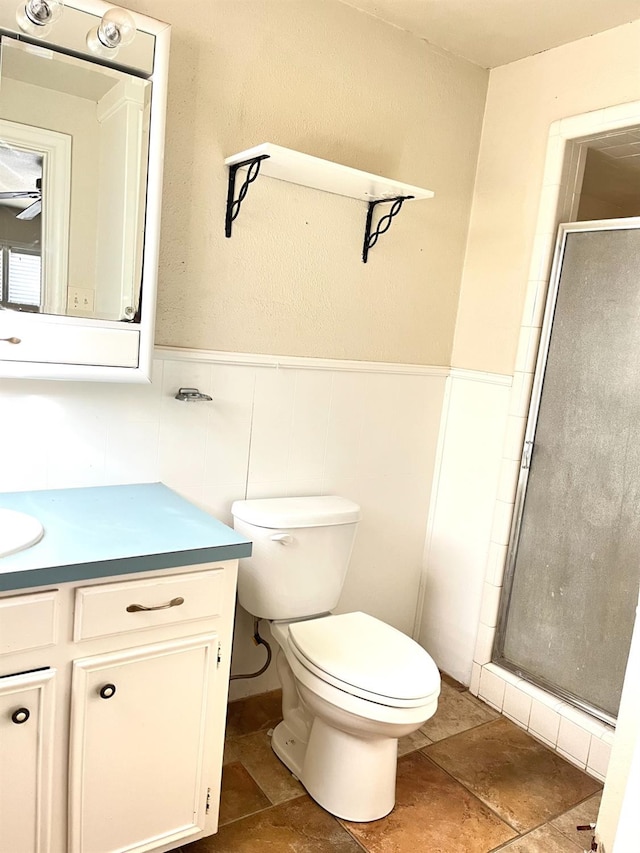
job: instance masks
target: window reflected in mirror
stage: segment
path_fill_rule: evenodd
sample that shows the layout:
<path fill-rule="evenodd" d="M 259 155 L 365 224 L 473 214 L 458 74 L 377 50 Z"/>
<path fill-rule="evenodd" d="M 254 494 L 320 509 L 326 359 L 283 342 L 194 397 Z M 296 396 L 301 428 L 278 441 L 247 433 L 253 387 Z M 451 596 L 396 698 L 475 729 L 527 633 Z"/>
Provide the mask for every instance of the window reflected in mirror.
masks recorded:
<path fill-rule="evenodd" d="M 0 74 L 0 304 L 3 309 L 128 322 L 137 320 L 140 305 L 151 83 L 134 75 L 2 36 Z"/>

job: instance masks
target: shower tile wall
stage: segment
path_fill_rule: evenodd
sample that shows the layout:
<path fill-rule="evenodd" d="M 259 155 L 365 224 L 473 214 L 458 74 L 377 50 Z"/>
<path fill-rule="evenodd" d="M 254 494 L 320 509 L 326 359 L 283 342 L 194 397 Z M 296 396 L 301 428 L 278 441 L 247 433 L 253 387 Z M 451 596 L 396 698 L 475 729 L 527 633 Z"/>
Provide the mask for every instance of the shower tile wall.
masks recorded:
<path fill-rule="evenodd" d="M 85 486 L 160 480 L 229 524 L 231 501 L 246 497 L 339 493 L 360 502 L 364 514 L 339 609 L 364 609 L 410 634 L 413 630 L 435 453 L 447 371 L 436 368 L 402 375 L 368 363 L 355 370 L 298 369 L 215 363 L 201 356 L 197 361 L 168 357 L 155 360 L 153 383 L 145 386 L 0 380 L 1 436 L 4 451 L 0 474 L 0 491 Z M 261 667 L 263 651 L 252 646 L 250 618 L 239 612 L 233 670 L 244 671 Z M 182 403 L 173 398 L 180 386 L 195 386 L 214 397 L 213 403 Z M 270 672 L 258 680 L 234 683 L 234 696 L 263 691 L 276 685 Z"/>
<path fill-rule="evenodd" d="M 500 465 L 510 390 L 510 377 L 454 370 L 450 379 L 443 410 L 440 446 L 430 512 L 430 521 L 425 554 L 424 603 L 420 639 L 442 669 L 465 684 L 469 683 L 481 609 L 485 569 L 492 529 L 494 504 L 499 488 Z"/>

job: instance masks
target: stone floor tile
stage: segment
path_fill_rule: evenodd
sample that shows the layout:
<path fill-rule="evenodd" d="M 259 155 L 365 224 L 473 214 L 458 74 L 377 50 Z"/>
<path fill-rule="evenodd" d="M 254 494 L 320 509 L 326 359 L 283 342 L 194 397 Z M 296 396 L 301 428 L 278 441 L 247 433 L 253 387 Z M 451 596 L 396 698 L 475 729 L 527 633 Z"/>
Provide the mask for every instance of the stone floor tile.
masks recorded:
<path fill-rule="evenodd" d="M 226 732 L 227 738 L 236 737 L 272 728 L 282 719 L 282 697 L 281 690 L 276 690 L 230 702 L 228 706 Z"/>
<path fill-rule="evenodd" d="M 583 853 L 584 847 L 577 845 L 552 826 L 548 824 L 535 830 L 500 848 L 500 853 L 536 853 Z"/>
<path fill-rule="evenodd" d="M 299 796 L 304 793 L 304 789 L 277 757 L 271 748 L 271 740 L 266 731 L 259 731 L 253 734 L 232 739 L 230 744 L 236 759 L 242 763 L 269 799 L 271 803 L 276 804 Z"/>
<path fill-rule="evenodd" d="M 419 749 L 433 742 L 419 729 L 418 730 L 398 740 L 398 755 L 399 757 Z"/>
<path fill-rule="evenodd" d="M 585 825 L 596 822 L 601 802 L 602 792 L 601 791 L 569 811 L 550 821 L 552 825 L 567 837 L 583 847 L 588 849 L 591 839 L 591 835 L 587 832 L 577 832 L 576 826 L 581 825 Z M 640 841 L 637 848 L 640 849 Z"/>
<path fill-rule="evenodd" d="M 242 764 L 235 762 L 223 766 L 219 824 L 221 825 L 256 812 L 262 809 L 270 807 L 271 803 L 252 778 Z"/>
<path fill-rule="evenodd" d="M 223 764 L 224 765 L 238 761 L 238 757 L 235 746 L 235 740 L 227 738 L 224 743 Z"/>
<path fill-rule="evenodd" d="M 486 853 L 515 836 L 515 832 L 461 785 L 418 751 L 399 759 L 398 767 L 396 806 L 391 814 L 380 820 L 368 823 L 341 822 L 369 853 L 464 853 Z"/>
<path fill-rule="evenodd" d="M 505 718 L 499 719 L 426 747 L 422 751 L 470 790 L 520 833 L 526 832 L 571 808 L 601 788 L 600 784 L 547 748 Z"/>
<path fill-rule="evenodd" d="M 463 684 L 444 672 L 442 670 L 440 673 L 442 682 L 446 683 L 446 684 L 459 692 L 465 692 L 468 688 Z"/>
<path fill-rule="evenodd" d="M 222 827 L 217 835 L 183 846 L 182 853 L 271 853 L 362 853 L 362 848 L 336 820 L 305 795 L 265 810 Z"/>
<path fill-rule="evenodd" d="M 432 741 L 438 741 L 495 719 L 499 716 L 493 709 L 466 693 L 461 693 L 443 681 L 436 714 L 419 729 Z"/>

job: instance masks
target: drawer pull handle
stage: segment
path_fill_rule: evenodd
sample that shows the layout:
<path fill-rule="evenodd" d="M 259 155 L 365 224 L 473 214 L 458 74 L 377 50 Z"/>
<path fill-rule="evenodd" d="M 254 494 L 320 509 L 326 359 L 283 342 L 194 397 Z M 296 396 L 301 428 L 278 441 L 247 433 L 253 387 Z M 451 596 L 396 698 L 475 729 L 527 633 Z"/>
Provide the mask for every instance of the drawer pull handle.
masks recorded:
<path fill-rule="evenodd" d="M 99 693 L 100 697 L 104 699 L 110 699 L 115 695 L 116 691 L 116 686 L 111 683 L 107 683 L 100 688 Z"/>
<path fill-rule="evenodd" d="M 0 338 L 1 343 L 2 342 L 6 342 L 10 344 L 17 344 L 21 343 L 21 339 L 17 337 L 13 336 L 12 337 L 4 338 Z"/>
<path fill-rule="evenodd" d="M 17 724 L 21 724 L 26 723 L 30 716 L 30 711 L 26 708 L 19 708 L 14 711 L 11 717 L 13 723 Z"/>
<path fill-rule="evenodd" d="M 179 606 L 184 603 L 184 597 L 176 597 L 166 604 L 147 607 L 147 606 L 136 604 L 132 604 L 126 607 L 127 612 L 153 611 L 166 609 Z"/>

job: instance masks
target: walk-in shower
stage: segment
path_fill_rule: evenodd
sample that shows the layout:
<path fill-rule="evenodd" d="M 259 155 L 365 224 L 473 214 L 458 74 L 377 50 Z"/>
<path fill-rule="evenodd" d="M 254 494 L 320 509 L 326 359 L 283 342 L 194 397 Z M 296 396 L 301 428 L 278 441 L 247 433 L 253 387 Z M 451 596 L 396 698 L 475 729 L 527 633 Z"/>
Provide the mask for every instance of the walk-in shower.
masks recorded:
<path fill-rule="evenodd" d="M 550 284 L 518 486 L 493 662 L 522 676 L 605 721 L 614 722 L 618 709 L 640 585 L 640 218 L 571 223 L 561 226 Z"/>

